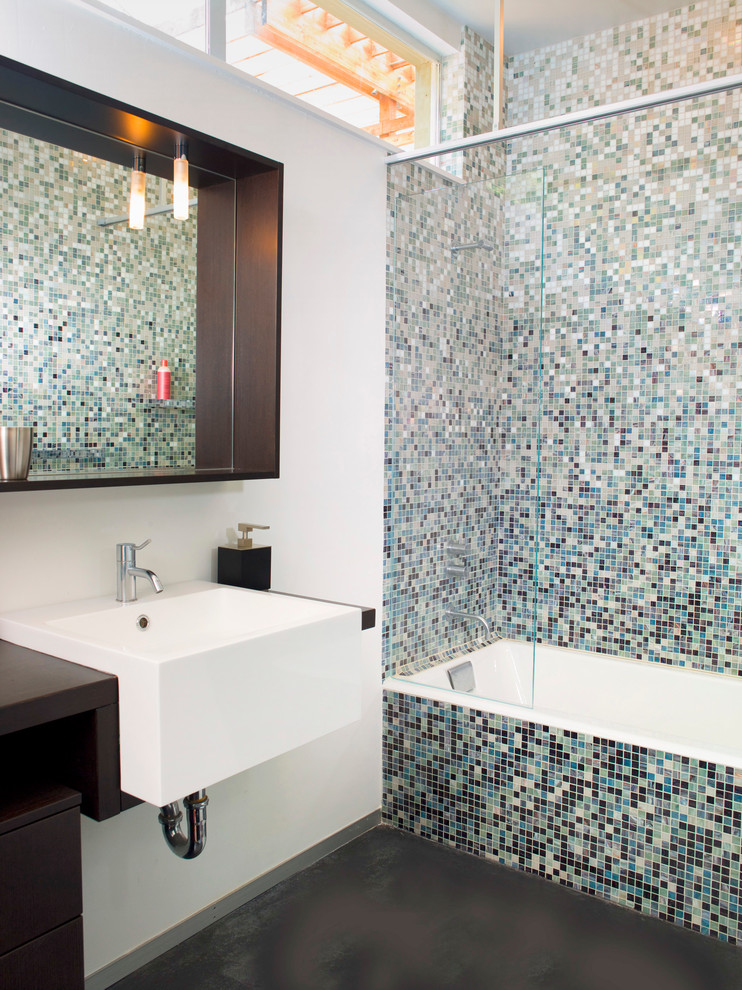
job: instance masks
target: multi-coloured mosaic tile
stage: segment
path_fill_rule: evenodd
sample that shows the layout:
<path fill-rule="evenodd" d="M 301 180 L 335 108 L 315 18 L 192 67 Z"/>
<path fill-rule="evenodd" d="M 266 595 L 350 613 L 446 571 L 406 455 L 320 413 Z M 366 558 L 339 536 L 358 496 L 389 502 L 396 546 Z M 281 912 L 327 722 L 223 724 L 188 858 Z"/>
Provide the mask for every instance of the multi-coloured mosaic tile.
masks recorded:
<path fill-rule="evenodd" d="M 738 189 L 740 95 L 737 91 L 598 125 L 564 131 L 553 137 L 518 142 L 510 151 L 511 166 L 527 168 L 541 162 L 546 174 L 544 254 L 554 262 L 545 266 L 541 441 L 541 523 L 538 574 L 538 637 L 546 642 L 735 674 L 742 670 L 739 630 L 742 625 L 742 601 L 737 549 L 740 520 L 739 450 L 742 433 L 737 378 L 742 297 L 740 293 L 741 204 Z"/>
<path fill-rule="evenodd" d="M 731 672 L 739 671 L 742 591 L 736 549 L 739 522 L 739 441 L 742 430 L 737 412 L 737 351 L 740 319 L 739 93 L 736 92 L 519 141 L 508 147 L 508 165 L 515 172 L 544 167 L 544 322 L 542 381 L 537 376 L 539 335 L 523 328 L 541 304 L 534 291 L 541 247 L 537 218 L 523 211 L 524 238 L 514 244 L 507 225 L 490 207 L 489 223 L 501 265 L 478 280 L 476 274 L 463 288 L 471 313 L 479 313 L 484 353 L 473 390 L 454 405 L 457 486 L 445 474 L 438 450 L 436 483 L 400 475 L 400 451 L 423 458 L 427 424 L 445 414 L 446 391 L 459 383 L 448 372 L 469 359 L 456 319 L 466 320 L 464 308 L 451 315 L 443 308 L 457 277 L 443 250 L 436 261 L 424 257 L 420 244 L 429 243 L 432 257 L 437 229 L 446 244 L 450 229 L 466 228 L 465 214 L 453 205 L 460 193 L 411 198 L 407 217 L 396 203 L 397 237 L 410 236 L 410 250 L 397 243 L 397 301 L 413 300 L 409 312 L 396 313 L 391 324 L 392 409 L 406 405 L 409 422 L 401 435 L 398 422 L 390 421 L 391 537 L 388 575 L 391 632 L 399 631 L 389 662 L 405 662 L 430 652 L 430 625 L 423 612 L 435 608 L 435 583 L 428 580 L 444 529 L 430 520 L 456 516 L 478 490 L 484 500 L 475 510 L 478 522 L 458 538 L 474 548 L 481 574 L 471 574 L 496 588 L 490 603 L 480 586 L 470 605 L 489 609 L 486 617 L 510 637 L 528 635 L 530 619 L 523 604 L 538 581 L 537 638 L 557 644 Z M 652 22 L 653 49 L 675 36 L 681 22 L 688 45 L 705 48 L 725 24 L 723 52 L 742 39 L 735 3 L 715 1 Z M 519 120 L 519 100 L 533 111 L 528 88 L 540 74 L 556 73 L 568 51 L 571 73 L 586 46 L 599 65 L 603 49 L 616 47 L 615 32 L 529 54 L 530 73 L 516 71 L 511 61 L 509 110 Z M 507 386 L 483 417 L 496 463 L 477 465 L 483 431 L 465 424 L 469 406 L 491 381 Z M 698 61 L 690 51 L 672 67 L 663 59 L 662 85 L 687 81 Z M 644 45 L 648 28 L 639 24 L 622 31 L 622 46 Z M 592 98 L 601 101 L 617 97 L 611 78 L 593 81 Z M 540 501 L 532 483 L 540 443 Z M 482 209 L 472 211 L 471 228 L 476 237 Z M 533 397 L 540 388 L 542 408 L 534 419 Z M 497 316 L 499 292 L 510 304 Z M 425 320 L 436 306 L 446 319 Z M 417 220 L 410 213 L 414 201 L 421 209 Z"/>
<path fill-rule="evenodd" d="M 3 226 L 0 359 L 2 392 L 1 425 L 34 425 L 35 435 L 31 472 L 62 472 L 88 466 L 112 470 L 193 467 L 195 452 L 196 217 L 177 223 L 166 215 L 148 217 L 143 231 L 131 231 L 126 222 L 101 228 L 96 220 L 128 213 L 128 169 L 4 130 L 0 135 L 0 222 Z M 164 358 L 171 369 L 172 401 L 165 403 L 155 401 L 155 371 Z M 148 178 L 148 206 L 158 205 L 161 194 L 167 202 L 170 184 L 152 177 Z"/>
<path fill-rule="evenodd" d="M 737 943 L 742 937 L 740 909 L 740 868 L 742 864 L 742 770 L 488 713 L 388 691 L 385 695 L 384 774 L 384 821 L 403 829 L 524 870 L 663 919 Z"/>
<path fill-rule="evenodd" d="M 444 59 L 441 66 L 441 87 L 440 140 L 444 141 L 467 137 L 490 131 L 495 126 L 492 99 L 494 68 L 493 46 L 468 27 L 463 27 L 460 48 L 457 53 Z M 445 155 L 435 161 L 447 172 L 467 181 L 496 176 L 505 172 L 505 148 L 499 145 Z M 507 80 L 503 80 L 503 86 L 507 86 Z"/>
<path fill-rule="evenodd" d="M 737 91 L 522 140 L 457 161 L 452 171 L 465 176 L 544 172 L 543 217 L 528 203 L 492 194 L 497 180 L 471 186 L 488 192 L 476 199 L 452 188 L 414 197 L 439 183 L 419 165 L 389 170 L 396 239 L 390 272 L 399 276 L 390 290 L 386 667 L 416 667 L 470 639 L 466 624 L 447 626 L 440 618 L 445 606 L 482 612 L 502 635 L 741 676 L 742 576 L 740 569 L 742 400 L 738 380 L 742 300 L 742 202 L 739 189 L 741 96 Z M 739 940 L 740 771 L 440 704 L 390 695 L 386 714 L 385 811 L 388 821 L 723 938 Z M 711 1 L 509 60 L 506 84 L 508 122 L 535 119 L 741 70 L 742 18 L 736 0 Z M 464 275 L 445 247 L 468 228 L 476 238 L 483 228 L 494 241 L 492 268 Z M 454 584 L 443 579 L 443 545 L 448 539 L 468 545 L 472 565 L 465 581 Z M 468 116 L 465 74 L 487 50 L 469 35 L 456 62 L 458 107 Z M 486 105 L 469 133 L 485 129 Z M 543 276 L 543 331 L 539 291 Z"/>
<path fill-rule="evenodd" d="M 529 455 L 536 445 L 538 418 L 538 390 L 532 387 L 536 378 L 524 340 L 539 332 L 538 307 L 525 316 L 525 283 L 539 280 L 538 266 L 514 264 L 509 257 L 534 232 L 524 218 L 533 216 L 540 235 L 542 176 L 539 172 L 399 198 L 396 203 L 395 259 L 397 266 L 394 301 L 397 334 L 391 354 L 393 379 L 390 413 L 394 447 L 390 450 L 391 516 L 390 566 L 394 583 L 388 614 L 392 654 L 398 661 L 424 656 L 448 645 L 453 629 L 458 637 L 471 638 L 473 627 L 464 620 L 447 620 L 443 613 L 448 608 L 492 615 L 499 547 L 493 536 L 492 498 L 506 478 L 535 494 L 535 459 Z M 446 577 L 446 544 L 463 544 L 468 575 L 464 579 Z M 502 361 L 502 323 L 519 327 L 519 358 L 506 366 Z M 533 581 L 529 598 L 521 597 L 520 622 L 533 621 Z M 520 412 L 512 416 L 512 401 L 517 393 Z M 505 264 L 513 277 L 503 278 Z"/>
<path fill-rule="evenodd" d="M 705 0 L 658 15 L 514 56 L 507 60 L 507 119 L 510 124 L 532 121 L 720 77 L 740 71 L 740 29 L 742 25 L 742 9 L 736 0 Z M 638 128 L 636 136 L 642 138 L 642 131 Z"/>

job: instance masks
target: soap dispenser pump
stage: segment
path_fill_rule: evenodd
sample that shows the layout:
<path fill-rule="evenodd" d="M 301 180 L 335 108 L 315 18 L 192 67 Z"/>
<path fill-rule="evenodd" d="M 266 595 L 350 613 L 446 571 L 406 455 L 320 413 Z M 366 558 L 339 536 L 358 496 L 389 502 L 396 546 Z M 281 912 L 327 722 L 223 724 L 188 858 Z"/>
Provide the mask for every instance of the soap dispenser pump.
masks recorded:
<path fill-rule="evenodd" d="M 254 544 L 251 534 L 253 530 L 268 530 L 270 526 L 255 524 L 239 523 L 237 527 L 239 534 L 236 546 L 218 546 L 217 583 L 257 590 L 269 590 L 271 586 L 271 546 Z"/>

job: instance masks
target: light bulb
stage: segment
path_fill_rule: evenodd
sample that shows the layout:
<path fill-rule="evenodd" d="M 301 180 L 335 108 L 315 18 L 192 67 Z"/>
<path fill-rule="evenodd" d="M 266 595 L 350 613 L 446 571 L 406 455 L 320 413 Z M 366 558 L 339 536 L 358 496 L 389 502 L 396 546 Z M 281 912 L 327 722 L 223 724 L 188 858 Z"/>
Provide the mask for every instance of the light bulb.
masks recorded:
<path fill-rule="evenodd" d="M 130 197 L 129 204 L 129 228 L 134 229 L 142 229 L 144 225 L 146 174 L 144 170 L 144 157 L 136 156 L 131 175 Z"/>
<path fill-rule="evenodd" d="M 177 220 L 187 220 L 189 215 L 189 185 L 188 178 L 189 168 L 185 150 L 181 145 L 178 150 L 178 155 L 174 158 L 173 175 L 173 217 Z"/>

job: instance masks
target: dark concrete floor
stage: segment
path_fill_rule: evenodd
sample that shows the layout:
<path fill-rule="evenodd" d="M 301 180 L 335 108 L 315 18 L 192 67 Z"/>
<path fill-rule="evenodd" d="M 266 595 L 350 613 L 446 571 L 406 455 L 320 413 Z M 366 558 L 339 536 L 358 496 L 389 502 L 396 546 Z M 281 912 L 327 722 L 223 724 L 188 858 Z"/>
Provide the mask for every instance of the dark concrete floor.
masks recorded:
<path fill-rule="evenodd" d="M 298 875 L 273 888 L 118 983 L 114 990 L 452 990 L 706 990 L 742 989 L 742 949 L 519 872 L 387 827 L 379 826 Z"/>

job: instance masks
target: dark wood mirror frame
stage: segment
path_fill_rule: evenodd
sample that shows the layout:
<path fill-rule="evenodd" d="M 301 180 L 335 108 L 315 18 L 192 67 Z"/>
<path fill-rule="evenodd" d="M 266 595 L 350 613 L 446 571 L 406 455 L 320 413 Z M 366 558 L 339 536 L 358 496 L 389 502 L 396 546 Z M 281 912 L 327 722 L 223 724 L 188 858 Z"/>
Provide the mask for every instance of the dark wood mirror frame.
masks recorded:
<path fill-rule="evenodd" d="M 0 56 L 0 127 L 130 167 L 135 149 L 147 153 L 147 172 L 169 178 L 176 142 L 187 140 L 191 185 L 198 187 L 196 403 L 196 467 L 191 471 L 84 472 L 0 483 L 0 492 L 271 478 L 279 476 L 281 239 L 282 235 L 283 174 L 282 164 L 109 99 Z M 232 369 L 231 388 L 225 386 L 225 368 Z"/>

